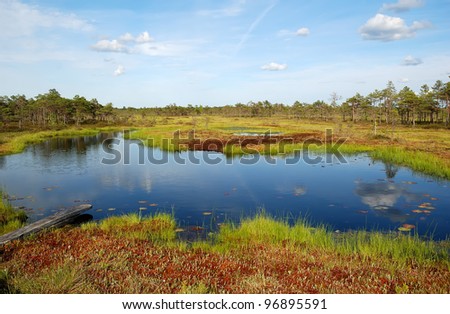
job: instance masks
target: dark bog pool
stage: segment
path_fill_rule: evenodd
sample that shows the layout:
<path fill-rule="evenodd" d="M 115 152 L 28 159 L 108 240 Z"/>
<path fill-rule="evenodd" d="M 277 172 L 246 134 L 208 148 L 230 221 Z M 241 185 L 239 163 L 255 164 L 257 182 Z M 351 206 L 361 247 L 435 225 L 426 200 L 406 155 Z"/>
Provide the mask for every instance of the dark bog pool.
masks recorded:
<path fill-rule="evenodd" d="M 309 162 L 294 156 L 278 157 L 268 160 L 260 156 L 228 158 L 222 154 L 210 152 L 185 152 L 173 154 L 153 148 L 144 147 L 135 142 L 120 139 L 107 140 L 112 134 L 102 134 L 92 137 L 64 138 L 54 139 L 29 147 L 21 154 L 0 157 L 0 184 L 14 206 L 25 208 L 31 221 L 39 219 L 58 210 L 82 203 L 92 203 L 93 209 L 88 212 L 96 219 L 127 213 L 173 212 L 180 226 L 199 226 L 212 229 L 228 219 L 238 220 L 243 217 L 255 215 L 262 209 L 273 216 L 295 220 L 299 217 L 305 217 L 313 224 L 324 223 L 336 230 L 366 229 L 384 231 L 395 231 L 405 224 L 414 225 L 417 233 L 439 239 L 445 239 L 450 233 L 450 183 L 412 172 L 408 169 L 374 161 L 365 155 L 347 157 L 344 164 L 332 156 L 308 156 Z"/>

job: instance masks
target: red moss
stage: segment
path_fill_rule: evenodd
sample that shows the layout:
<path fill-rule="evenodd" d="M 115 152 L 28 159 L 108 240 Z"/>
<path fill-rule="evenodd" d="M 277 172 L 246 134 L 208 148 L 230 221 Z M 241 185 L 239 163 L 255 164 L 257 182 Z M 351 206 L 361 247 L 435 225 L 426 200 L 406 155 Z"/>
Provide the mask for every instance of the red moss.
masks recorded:
<path fill-rule="evenodd" d="M 80 270 L 85 285 L 100 293 L 178 293 L 182 287 L 193 286 L 203 283 L 211 292 L 220 293 L 396 293 L 398 288 L 408 286 L 408 293 L 450 293 L 450 272 L 444 265 L 424 266 L 411 265 L 395 271 L 389 270 L 382 261 L 363 262 L 359 256 L 344 256 L 331 252 L 321 252 L 304 248 L 293 248 L 288 245 L 280 246 L 249 246 L 245 250 L 235 249 L 224 254 L 196 249 L 185 249 L 174 247 L 165 247 L 146 240 L 128 239 L 98 230 L 85 231 L 75 228 L 41 234 L 31 240 L 14 242 L 4 246 L 1 256 L 0 266 L 7 269 L 11 277 L 26 275 L 29 279 L 73 262 Z"/>

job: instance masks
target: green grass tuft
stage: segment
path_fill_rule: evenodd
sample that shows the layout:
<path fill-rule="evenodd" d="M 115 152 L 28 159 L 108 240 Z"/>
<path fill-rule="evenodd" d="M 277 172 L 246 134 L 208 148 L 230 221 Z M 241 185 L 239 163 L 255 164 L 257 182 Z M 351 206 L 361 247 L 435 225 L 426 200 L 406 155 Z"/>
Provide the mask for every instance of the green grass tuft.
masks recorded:
<path fill-rule="evenodd" d="M 2 235 L 10 232 L 20 228 L 25 224 L 27 217 L 24 211 L 19 210 L 15 210 L 5 199 L 3 195 L 2 191 L 0 191 L 0 235 Z"/>
<path fill-rule="evenodd" d="M 255 244 L 276 244 L 288 239 L 290 233 L 290 229 L 287 223 L 280 221 L 276 221 L 263 214 L 261 214 L 251 219 L 244 219 L 238 227 L 231 223 L 222 226 L 217 236 L 217 241 L 223 245 L 224 244 L 228 246 L 247 246 Z"/>
<path fill-rule="evenodd" d="M 142 217 L 136 214 L 130 214 L 122 216 L 113 216 L 101 221 L 99 225 L 99 228 L 104 231 L 114 233 L 120 236 L 136 239 L 169 242 L 174 240 L 176 236 L 175 229 L 176 224 L 172 216 L 167 214 L 156 214 L 152 216 Z"/>
<path fill-rule="evenodd" d="M 410 263 L 412 262 L 423 265 L 441 261 L 449 262 L 448 252 L 436 242 L 422 240 L 416 235 L 405 235 L 400 233 L 384 234 L 377 232 L 358 231 L 358 232 L 346 234 L 337 243 L 337 248 L 342 252 L 349 254 L 357 254 L 365 259 L 369 258 L 372 259 L 381 258 L 402 264 Z"/>
<path fill-rule="evenodd" d="M 304 220 L 299 220 L 291 227 L 287 222 L 273 219 L 265 214 L 259 214 L 255 218 L 243 220 L 239 226 L 231 223 L 222 226 L 216 238 L 218 251 L 225 251 L 231 248 L 239 248 L 257 245 L 290 245 L 294 247 L 300 246 L 326 251 L 334 251 L 346 255 L 355 254 L 365 259 L 369 258 L 374 259 L 382 258 L 388 261 L 403 264 L 410 262 L 421 264 L 430 264 L 441 261 L 449 263 L 448 251 L 436 242 L 423 240 L 416 235 L 406 235 L 399 233 L 386 234 L 379 232 L 368 232 L 363 230 L 354 232 L 334 234 L 325 225 L 314 227 Z"/>
<path fill-rule="evenodd" d="M 450 180 L 450 169 L 445 161 L 432 154 L 425 152 L 408 150 L 397 147 L 384 147 L 374 150 L 370 155 L 372 158 L 405 166 L 411 168 L 412 170 Z"/>

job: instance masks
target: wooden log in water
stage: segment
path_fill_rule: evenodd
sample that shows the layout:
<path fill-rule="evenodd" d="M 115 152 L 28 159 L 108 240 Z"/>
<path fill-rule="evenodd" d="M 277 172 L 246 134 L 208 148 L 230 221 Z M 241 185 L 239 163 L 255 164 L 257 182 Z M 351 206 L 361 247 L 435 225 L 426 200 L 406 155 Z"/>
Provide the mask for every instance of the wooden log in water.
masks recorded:
<path fill-rule="evenodd" d="M 19 229 L 4 235 L 0 237 L 0 246 L 10 241 L 21 238 L 28 235 L 38 232 L 45 229 L 52 228 L 56 228 L 61 227 L 68 223 L 82 213 L 92 208 L 92 205 L 88 204 L 81 204 L 83 205 L 76 206 L 69 209 L 58 212 L 52 215 L 30 224 L 23 227 Z"/>

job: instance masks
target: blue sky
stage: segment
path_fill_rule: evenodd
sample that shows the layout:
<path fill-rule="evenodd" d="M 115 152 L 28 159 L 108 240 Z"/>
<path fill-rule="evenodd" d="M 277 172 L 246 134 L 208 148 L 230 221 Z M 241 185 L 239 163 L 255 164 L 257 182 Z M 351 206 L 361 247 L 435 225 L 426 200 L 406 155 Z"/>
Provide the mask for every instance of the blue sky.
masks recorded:
<path fill-rule="evenodd" d="M 291 104 L 297 100 L 311 102 L 319 99 L 329 101 L 331 92 L 336 92 L 345 99 L 359 92 L 363 94 L 385 87 L 388 80 L 393 80 L 398 90 L 407 85 L 417 91 L 424 84 L 433 85 L 436 80 L 448 81 L 450 73 L 450 0 L 333 1 L 329 0 L 302 1 L 298 0 L 238 0 L 216 1 L 207 0 L 145 1 L 55 1 L 0 0 L 0 95 L 22 94 L 31 97 L 55 88 L 64 96 L 70 98 L 77 94 L 97 99 L 102 103 L 112 102 L 117 107 L 128 106 L 141 107 L 164 106 L 170 103 L 212 106 L 262 100 Z"/>

